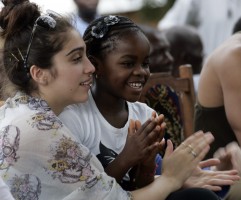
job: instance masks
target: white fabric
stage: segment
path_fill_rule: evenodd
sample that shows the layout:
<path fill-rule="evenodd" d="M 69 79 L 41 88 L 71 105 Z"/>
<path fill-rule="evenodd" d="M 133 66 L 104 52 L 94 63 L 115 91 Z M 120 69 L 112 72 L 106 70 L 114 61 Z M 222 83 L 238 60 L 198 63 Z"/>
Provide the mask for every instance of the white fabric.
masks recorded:
<path fill-rule="evenodd" d="M 77 13 L 73 13 L 72 16 L 72 23 L 73 25 L 78 31 L 81 35 L 82 36 L 83 36 L 85 31 L 87 28 L 89 24 L 90 23 L 85 22 Z M 97 18 L 100 16 L 98 15 L 97 14 L 95 18 Z"/>
<path fill-rule="evenodd" d="M 235 23 L 241 15 L 241 0 L 176 0 L 173 6 L 161 20 L 159 21 L 158 26 L 159 29 L 167 28 L 173 25 L 180 25 L 187 24 L 195 26 L 198 30 L 202 39 L 204 46 L 204 50 L 207 57 L 212 51 L 232 34 L 232 30 Z"/>
<path fill-rule="evenodd" d="M 198 90 L 198 86 L 200 77 L 200 74 L 193 74 L 193 79 L 195 92 L 197 95 Z"/>
<path fill-rule="evenodd" d="M 1 197 L 0 199 L 3 200 L 14 200 L 10 192 L 9 188 L 3 181 L 1 177 L 0 178 L 0 197 Z"/>
<path fill-rule="evenodd" d="M 84 33 L 89 24 L 90 23 L 88 23 L 81 19 L 79 15 L 77 14 L 73 14 L 72 19 L 72 23 L 77 30 L 78 30 L 81 35 L 82 37 Z"/>
<path fill-rule="evenodd" d="M 124 147 L 126 140 L 130 119 L 139 120 L 143 123 L 149 118 L 154 110 L 147 106 L 146 104 L 138 102 L 133 103 L 127 102 L 129 113 L 128 120 L 123 128 L 116 128 L 109 124 L 99 111 L 95 103 L 91 93 L 89 93 L 89 99 L 86 103 L 73 105 L 69 106 L 61 113 L 59 117 L 63 122 L 71 131 L 74 134 L 78 141 L 84 144 L 96 155 L 100 154 L 100 147 L 99 149 L 100 142 L 106 147 L 112 150 L 118 154 L 121 152 Z"/>
<path fill-rule="evenodd" d="M 48 106 L 46 102 L 40 99 L 34 98 L 22 94 L 18 94 L 13 98 L 9 98 L 0 109 L 0 175 L 9 187 L 14 198 L 22 200 L 80 200 L 95 199 L 97 200 L 130 199 L 130 194 L 122 189 L 113 178 L 106 175 L 101 164 L 95 156 L 85 147 L 81 144 L 77 142 L 75 138 Z"/>

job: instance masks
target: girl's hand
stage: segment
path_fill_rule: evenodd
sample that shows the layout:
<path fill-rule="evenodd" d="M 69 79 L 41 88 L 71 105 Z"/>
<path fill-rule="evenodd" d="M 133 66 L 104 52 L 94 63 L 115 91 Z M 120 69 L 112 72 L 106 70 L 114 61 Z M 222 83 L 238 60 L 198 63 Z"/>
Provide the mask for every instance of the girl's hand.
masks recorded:
<path fill-rule="evenodd" d="M 137 121 L 131 120 L 130 119 L 130 123 L 127 136 L 126 143 L 123 150 L 119 155 L 120 156 L 126 161 L 124 162 L 130 166 L 128 167 L 132 167 L 138 164 L 142 161 L 148 158 L 149 158 L 150 154 L 154 155 L 149 159 L 151 160 L 160 148 L 160 142 L 162 139 L 164 135 L 165 124 L 163 121 L 165 116 L 161 115 L 160 116 L 154 117 L 148 120 L 142 125 L 141 125 L 140 121 L 136 120 Z"/>

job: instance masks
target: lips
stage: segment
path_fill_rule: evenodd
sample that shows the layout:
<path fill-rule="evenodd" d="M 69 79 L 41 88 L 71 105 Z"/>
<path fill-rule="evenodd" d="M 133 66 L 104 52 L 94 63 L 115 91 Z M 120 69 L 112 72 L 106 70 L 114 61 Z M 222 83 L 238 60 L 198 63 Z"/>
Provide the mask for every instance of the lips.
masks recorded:
<path fill-rule="evenodd" d="M 142 83 L 129 83 L 128 85 L 133 88 L 138 89 L 142 87 Z"/>
<path fill-rule="evenodd" d="M 80 83 L 81 86 L 91 86 L 92 84 L 92 78 L 89 79 L 85 81 Z"/>
<path fill-rule="evenodd" d="M 128 86 L 134 89 L 142 89 L 144 85 L 144 81 L 140 81 L 136 82 L 130 82 L 129 81 Z"/>

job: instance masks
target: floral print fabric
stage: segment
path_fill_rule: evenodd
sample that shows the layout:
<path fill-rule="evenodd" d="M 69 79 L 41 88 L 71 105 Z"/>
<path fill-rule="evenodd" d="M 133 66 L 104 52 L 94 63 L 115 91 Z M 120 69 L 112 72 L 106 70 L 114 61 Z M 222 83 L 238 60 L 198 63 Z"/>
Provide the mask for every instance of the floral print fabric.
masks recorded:
<path fill-rule="evenodd" d="M 95 156 L 91 154 L 89 150 L 81 144 L 77 143 L 75 138 L 59 119 L 52 111 L 44 100 L 31 97 L 19 92 L 14 98 L 9 98 L 0 109 L 0 174 L 4 181 L 9 187 L 14 198 L 20 200 L 56 200 L 62 199 L 67 200 L 96 199 L 130 199 L 130 193 L 121 189 L 114 179 L 106 175 L 101 165 Z"/>

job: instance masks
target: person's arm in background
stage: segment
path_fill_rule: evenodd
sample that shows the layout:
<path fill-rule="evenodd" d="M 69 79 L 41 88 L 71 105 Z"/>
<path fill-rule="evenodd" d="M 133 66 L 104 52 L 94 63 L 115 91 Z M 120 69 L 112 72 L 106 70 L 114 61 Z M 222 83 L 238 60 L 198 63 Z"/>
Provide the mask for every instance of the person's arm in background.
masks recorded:
<path fill-rule="evenodd" d="M 220 160 L 220 164 L 215 167 L 214 170 L 225 170 L 236 169 L 241 176 L 241 149 L 239 145 L 235 142 L 232 142 L 227 145 L 227 146 L 219 148 L 214 154 L 214 158 L 218 158 Z"/>
<path fill-rule="evenodd" d="M 241 144 L 241 122 L 240 124 L 241 114 L 241 80 L 240 75 L 241 77 L 241 59 L 240 55 L 241 51 L 241 47 L 240 45 L 235 48 L 230 49 L 232 50 L 226 50 L 230 52 L 224 52 L 223 55 L 227 54 L 224 59 L 220 60 L 219 64 L 221 65 L 217 66 L 214 66 L 214 70 L 215 70 L 219 80 L 223 95 L 223 101 L 227 118 L 228 121 L 231 127 L 234 132 L 239 144 Z"/>

